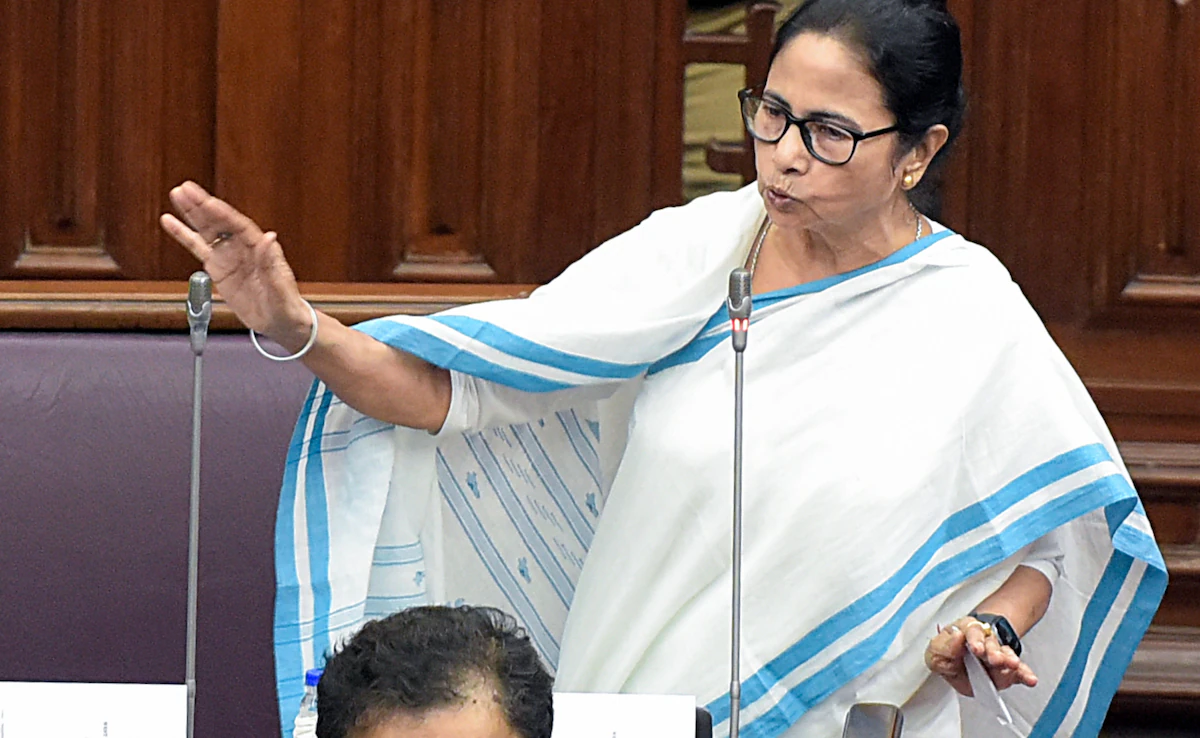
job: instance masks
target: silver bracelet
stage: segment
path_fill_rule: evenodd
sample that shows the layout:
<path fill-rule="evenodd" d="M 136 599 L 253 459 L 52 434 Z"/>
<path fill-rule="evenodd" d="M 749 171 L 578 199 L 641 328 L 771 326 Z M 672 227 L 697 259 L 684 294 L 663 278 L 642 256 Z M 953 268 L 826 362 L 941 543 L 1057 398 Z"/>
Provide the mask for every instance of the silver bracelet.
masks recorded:
<path fill-rule="evenodd" d="M 307 343 L 295 354 L 288 356 L 280 356 L 271 354 L 265 351 L 258 342 L 254 329 L 250 329 L 249 333 L 251 341 L 257 351 L 264 357 L 270 360 L 280 362 L 292 361 L 302 358 L 315 344 L 318 333 L 318 317 L 315 308 L 306 299 L 304 301 L 310 312 L 312 320 L 312 329 Z"/>

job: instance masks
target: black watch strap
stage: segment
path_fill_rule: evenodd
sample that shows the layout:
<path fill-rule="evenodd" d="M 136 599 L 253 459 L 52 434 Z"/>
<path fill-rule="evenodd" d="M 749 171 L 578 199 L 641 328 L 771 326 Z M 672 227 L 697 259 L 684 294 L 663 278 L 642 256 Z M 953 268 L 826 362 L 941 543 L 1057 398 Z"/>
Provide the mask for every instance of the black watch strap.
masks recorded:
<path fill-rule="evenodd" d="M 979 621 L 990 625 L 1000 644 L 1011 648 L 1016 655 L 1020 656 L 1022 652 L 1022 645 L 1019 637 L 1010 623 L 1004 616 L 994 614 L 973 612 L 968 615 Z"/>

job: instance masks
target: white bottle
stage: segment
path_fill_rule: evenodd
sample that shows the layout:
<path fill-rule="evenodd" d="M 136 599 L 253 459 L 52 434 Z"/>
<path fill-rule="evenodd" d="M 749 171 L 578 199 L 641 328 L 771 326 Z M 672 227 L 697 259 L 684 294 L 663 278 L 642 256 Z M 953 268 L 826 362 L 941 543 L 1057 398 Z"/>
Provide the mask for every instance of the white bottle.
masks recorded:
<path fill-rule="evenodd" d="M 300 708 L 295 720 L 293 738 L 315 738 L 318 720 L 317 685 L 321 677 L 322 669 L 313 669 L 306 672 L 305 679 L 305 692 L 300 704 Z"/>

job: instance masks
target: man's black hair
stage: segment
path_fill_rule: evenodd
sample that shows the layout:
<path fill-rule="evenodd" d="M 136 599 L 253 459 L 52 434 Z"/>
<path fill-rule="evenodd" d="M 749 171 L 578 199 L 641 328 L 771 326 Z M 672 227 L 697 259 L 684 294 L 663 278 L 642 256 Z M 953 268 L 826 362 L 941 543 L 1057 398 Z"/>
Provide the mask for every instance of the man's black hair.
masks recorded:
<path fill-rule="evenodd" d="M 494 608 L 463 606 L 457 607 L 426 606 L 407 609 L 380 620 L 369 622 L 334 655 L 328 659 L 318 686 L 318 738 L 346 738 L 355 728 L 368 728 L 400 715 L 420 716 L 429 711 L 459 705 L 485 690 L 492 693 L 512 729 L 523 738 L 550 738 L 553 714 L 551 678 L 529 638 L 512 617 Z"/>

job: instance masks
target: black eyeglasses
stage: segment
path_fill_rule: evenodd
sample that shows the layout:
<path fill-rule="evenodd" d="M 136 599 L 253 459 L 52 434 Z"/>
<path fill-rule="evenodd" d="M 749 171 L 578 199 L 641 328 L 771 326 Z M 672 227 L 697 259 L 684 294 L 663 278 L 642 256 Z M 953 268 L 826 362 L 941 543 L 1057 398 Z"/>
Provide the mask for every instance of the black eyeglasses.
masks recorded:
<path fill-rule="evenodd" d="M 838 124 L 817 118 L 798 118 L 775 102 L 765 99 L 752 88 L 739 91 L 742 116 L 747 130 L 752 137 L 761 142 L 772 144 L 779 142 L 792 124 L 797 126 L 806 149 L 816 159 L 832 166 L 840 166 L 849 162 L 853 156 L 859 142 L 899 130 L 896 125 L 864 133 L 856 132 Z"/>

